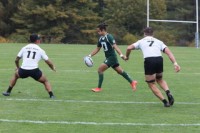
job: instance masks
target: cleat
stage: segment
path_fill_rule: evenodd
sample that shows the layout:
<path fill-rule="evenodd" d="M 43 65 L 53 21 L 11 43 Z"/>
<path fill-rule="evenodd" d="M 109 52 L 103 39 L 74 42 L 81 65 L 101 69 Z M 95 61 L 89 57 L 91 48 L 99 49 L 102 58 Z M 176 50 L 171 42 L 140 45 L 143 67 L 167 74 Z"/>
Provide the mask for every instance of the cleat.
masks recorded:
<path fill-rule="evenodd" d="M 170 104 L 168 102 L 164 104 L 164 107 L 170 107 Z"/>
<path fill-rule="evenodd" d="M 167 96 L 169 101 L 169 104 L 172 106 L 174 104 L 174 100 L 173 96 L 169 93 Z"/>
<path fill-rule="evenodd" d="M 50 96 L 51 99 L 54 99 L 56 97 L 54 96 Z"/>
<path fill-rule="evenodd" d="M 2 94 L 5 96 L 10 96 L 10 93 L 8 92 L 3 92 Z"/>
<path fill-rule="evenodd" d="M 100 88 L 95 88 L 91 90 L 94 92 L 99 92 L 103 90 Z"/>
<path fill-rule="evenodd" d="M 136 89 L 137 83 L 137 81 L 132 81 L 131 86 L 133 91 L 136 91 L 137 87 Z"/>

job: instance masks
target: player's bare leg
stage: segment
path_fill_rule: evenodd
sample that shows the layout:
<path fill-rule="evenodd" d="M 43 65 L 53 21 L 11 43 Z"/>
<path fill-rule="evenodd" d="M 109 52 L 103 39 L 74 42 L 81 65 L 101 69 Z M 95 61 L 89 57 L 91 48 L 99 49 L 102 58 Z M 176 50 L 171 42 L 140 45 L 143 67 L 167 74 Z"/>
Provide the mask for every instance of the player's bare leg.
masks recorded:
<path fill-rule="evenodd" d="M 167 96 L 170 104 L 171 105 L 175 104 L 174 103 L 174 99 L 171 93 L 170 92 L 170 91 L 167 84 L 165 80 L 161 79 L 158 79 L 156 80 L 157 82 L 163 90 L 165 90 Z"/>
<path fill-rule="evenodd" d="M 10 94 L 17 81 L 19 77 L 18 72 L 16 71 L 12 78 L 11 78 L 9 87 L 8 87 L 7 91 L 2 93 L 4 96 L 10 96 Z"/>
<path fill-rule="evenodd" d="M 151 89 L 155 96 L 157 96 L 161 101 L 164 100 L 164 97 L 161 92 L 157 87 L 155 83 L 156 82 L 151 82 L 153 83 L 148 83 L 149 88 Z"/>
<path fill-rule="evenodd" d="M 164 97 L 159 89 L 156 85 L 155 80 L 156 76 L 155 78 L 155 74 L 153 75 L 145 75 L 146 81 L 150 89 L 151 89 L 155 96 L 156 96 L 163 102 L 165 107 L 169 107 L 170 106 L 166 99 Z"/>
<path fill-rule="evenodd" d="M 50 96 L 50 98 L 54 98 L 54 97 L 51 86 L 46 77 L 44 77 L 46 76 L 42 74 L 42 75 L 38 81 L 44 84 L 45 88 L 49 94 Z"/>
<path fill-rule="evenodd" d="M 162 73 L 157 73 L 156 76 L 156 81 L 163 90 L 165 91 L 169 90 L 168 86 L 165 80 L 163 80 L 162 75 Z"/>
<path fill-rule="evenodd" d="M 170 105 L 173 105 L 174 103 L 174 99 L 171 93 L 170 92 L 169 88 L 166 81 L 164 79 L 163 81 L 162 74 L 163 73 L 157 73 L 156 76 L 156 81 L 163 90 L 165 91 L 169 101 Z"/>
<path fill-rule="evenodd" d="M 151 89 L 155 96 L 156 96 L 163 102 L 165 107 L 169 107 L 170 106 L 166 99 L 164 97 L 161 92 L 157 87 L 155 82 L 151 82 L 153 83 L 148 83 L 149 88 Z"/>

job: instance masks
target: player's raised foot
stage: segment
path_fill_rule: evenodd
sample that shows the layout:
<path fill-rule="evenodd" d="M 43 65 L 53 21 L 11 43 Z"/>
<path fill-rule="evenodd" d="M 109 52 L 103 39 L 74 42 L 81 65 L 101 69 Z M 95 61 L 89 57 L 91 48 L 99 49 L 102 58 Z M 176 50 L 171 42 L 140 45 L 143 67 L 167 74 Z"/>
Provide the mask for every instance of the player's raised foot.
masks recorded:
<path fill-rule="evenodd" d="M 102 88 L 93 88 L 92 91 L 94 92 L 98 92 L 102 91 Z"/>
<path fill-rule="evenodd" d="M 170 107 L 170 105 L 167 101 L 167 103 L 164 103 L 164 107 Z"/>
<path fill-rule="evenodd" d="M 173 96 L 169 93 L 167 96 L 169 101 L 169 104 L 172 106 L 174 104 L 174 100 Z"/>
<path fill-rule="evenodd" d="M 3 92 L 2 94 L 5 96 L 10 96 L 10 93 L 8 92 Z"/>
<path fill-rule="evenodd" d="M 133 91 L 136 91 L 137 87 L 137 80 L 136 82 L 135 80 L 131 82 L 131 86 Z"/>

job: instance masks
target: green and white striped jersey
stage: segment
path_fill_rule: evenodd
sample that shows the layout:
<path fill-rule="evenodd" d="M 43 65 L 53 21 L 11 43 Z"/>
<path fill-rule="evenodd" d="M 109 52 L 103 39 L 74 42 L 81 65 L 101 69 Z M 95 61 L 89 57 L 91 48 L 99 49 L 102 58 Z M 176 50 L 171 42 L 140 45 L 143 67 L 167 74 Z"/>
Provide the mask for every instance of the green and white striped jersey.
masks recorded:
<path fill-rule="evenodd" d="M 107 33 L 105 36 L 102 36 L 99 38 L 97 46 L 99 47 L 103 47 L 105 53 L 105 57 L 107 58 L 111 56 L 116 56 L 115 49 L 114 51 L 113 45 L 117 43 L 116 42 L 113 36 L 112 35 Z"/>

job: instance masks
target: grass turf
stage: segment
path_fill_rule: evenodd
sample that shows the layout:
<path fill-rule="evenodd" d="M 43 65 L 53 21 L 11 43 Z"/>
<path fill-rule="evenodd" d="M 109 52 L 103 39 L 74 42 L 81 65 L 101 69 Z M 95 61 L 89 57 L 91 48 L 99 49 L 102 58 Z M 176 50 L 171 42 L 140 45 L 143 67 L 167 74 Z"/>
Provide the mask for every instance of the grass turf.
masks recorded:
<path fill-rule="evenodd" d="M 52 72 L 42 60 L 40 63 L 40 68 L 47 77 L 51 84 L 56 97 L 56 99 L 50 99 L 42 84 L 38 83 L 31 78 L 25 79 L 19 79 L 10 97 L 0 96 L 0 133 L 9 133 L 13 132 L 18 133 L 53 133 L 57 132 L 78 133 L 143 133 L 175 133 L 180 132 L 184 133 L 193 132 L 199 132 L 200 128 L 199 113 L 200 108 L 199 93 L 199 89 L 200 85 L 199 80 L 199 68 L 200 64 L 199 49 L 188 47 L 170 47 L 182 69 L 180 73 L 174 73 L 173 66 L 166 55 L 164 55 L 164 78 L 167 82 L 175 99 L 175 103 L 173 107 L 168 108 L 164 108 L 162 103 L 156 98 L 144 82 L 143 65 L 143 60 L 141 51 L 133 51 L 129 61 L 125 62 L 119 58 L 120 64 L 125 71 L 134 79 L 138 80 L 138 90 L 133 93 L 128 82 L 111 69 L 106 70 L 104 78 L 103 89 L 102 93 L 94 93 L 89 90 L 97 85 L 98 78 L 97 71 L 99 65 L 104 59 L 104 55 L 102 51 L 93 57 L 94 67 L 88 68 L 83 62 L 83 57 L 91 52 L 97 46 L 93 45 L 63 45 L 41 44 L 40 46 L 45 50 L 50 58 L 56 66 L 57 72 Z M 1 92 L 5 91 L 9 85 L 9 81 L 15 70 L 14 60 L 18 52 L 24 44 L 0 44 L 0 74 Z M 124 54 L 127 46 L 119 46 Z M 165 93 L 162 91 L 165 97 Z"/>

